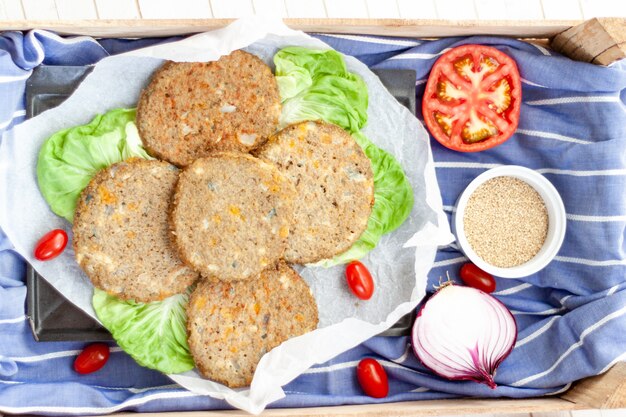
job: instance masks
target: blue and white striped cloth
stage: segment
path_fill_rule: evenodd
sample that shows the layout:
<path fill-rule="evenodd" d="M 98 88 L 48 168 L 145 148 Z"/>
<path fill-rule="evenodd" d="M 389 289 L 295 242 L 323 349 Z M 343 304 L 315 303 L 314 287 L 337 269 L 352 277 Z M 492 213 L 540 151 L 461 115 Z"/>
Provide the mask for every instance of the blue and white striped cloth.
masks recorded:
<path fill-rule="evenodd" d="M 518 63 L 523 80 L 523 103 L 519 128 L 514 137 L 500 147 L 473 155 L 450 151 L 432 141 L 438 178 L 446 209 L 451 212 L 457 196 L 472 179 L 486 169 L 502 164 L 516 164 L 530 167 L 547 176 L 561 193 L 567 211 L 568 227 L 565 242 L 555 261 L 541 272 L 522 280 L 497 280 L 497 296 L 511 309 L 520 327 L 517 346 L 498 371 L 496 391 L 472 382 L 449 382 L 432 375 L 423 368 L 409 350 L 406 337 L 378 337 L 306 372 L 285 387 L 287 396 L 272 407 L 294 407 L 445 398 L 461 396 L 526 397 L 562 392 L 575 380 L 605 371 L 619 360 L 626 360 L 626 265 L 625 241 L 626 211 L 626 64 L 606 68 L 572 62 L 541 47 L 509 39 L 481 37 L 429 41 L 351 36 L 319 35 L 319 39 L 375 68 L 407 68 L 416 70 L 418 106 L 428 73 L 436 58 L 446 49 L 464 43 L 491 44 L 512 56 Z M 162 375 L 139 366 L 116 346 L 106 367 L 93 375 L 79 376 L 72 369 L 72 362 L 83 343 L 34 343 L 24 312 L 25 295 L 24 266 L 0 231 L 0 412 L 50 414 L 99 414 L 122 410 L 155 411 L 227 408 L 224 402 L 186 392 Z M 109 54 L 164 40 L 120 41 L 110 40 L 98 42 L 86 37 L 63 39 L 43 30 L 26 33 L 4 33 L 0 39 L 0 132 L 24 120 L 24 85 L 33 67 L 43 63 L 51 65 L 81 65 L 94 63 Z M 382 401 L 363 396 L 353 372 L 358 361 L 365 356 L 377 357 L 386 368 L 390 379 L 390 395 Z M 465 258 L 452 246 L 439 251 L 430 279 L 432 285 L 448 271 L 453 278 Z"/>

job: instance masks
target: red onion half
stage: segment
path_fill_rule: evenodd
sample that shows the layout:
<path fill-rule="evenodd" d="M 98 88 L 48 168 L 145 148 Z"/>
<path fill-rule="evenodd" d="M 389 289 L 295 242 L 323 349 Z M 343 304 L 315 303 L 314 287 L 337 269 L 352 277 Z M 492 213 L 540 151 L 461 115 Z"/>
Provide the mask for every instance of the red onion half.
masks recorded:
<path fill-rule="evenodd" d="M 517 326 L 511 313 L 499 300 L 484 292 L 474 288 L 455 285 L 450 283 L 443 286 L 427 301 L 418 313 L 412 332 L 412 343 L 414 352 L 424 365 L 440 376 L 453 380 L 471 380 L 488 385 L 493 390 L 496 386 L 494 379 L 496 369 L 512 350 L 517 339 Z"/>

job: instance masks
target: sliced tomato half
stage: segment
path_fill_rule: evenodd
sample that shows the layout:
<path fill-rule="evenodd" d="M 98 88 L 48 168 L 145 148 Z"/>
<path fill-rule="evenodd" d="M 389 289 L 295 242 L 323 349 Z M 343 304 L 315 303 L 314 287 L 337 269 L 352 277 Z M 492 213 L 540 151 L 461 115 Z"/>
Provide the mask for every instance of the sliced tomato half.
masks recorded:
<path fill-rule="evenodd" d="M 469 44 L 457 47 L 445 53 L 435 62 L 427 82 L 422 105 L 423 115 L 427 128 L 437 141 L 451 149 L 464 152 L 473 152 L 485 150 L 501 144 L 512 136 L 518 126 L 521 101 L 521 85 L 519 71 L 514 60 L 499 50 L 488 46 Z"/>

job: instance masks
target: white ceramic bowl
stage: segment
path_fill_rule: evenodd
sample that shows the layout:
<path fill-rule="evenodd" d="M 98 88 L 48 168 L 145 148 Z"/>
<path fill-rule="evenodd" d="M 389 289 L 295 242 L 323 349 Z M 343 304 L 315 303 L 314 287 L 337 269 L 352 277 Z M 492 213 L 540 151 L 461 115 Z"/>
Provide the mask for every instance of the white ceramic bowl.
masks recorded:
<path fill-rule="evenodd" d="M 457 202 L 456 211 L 453 217 L 453 227 L 460 248 L 470 261 L 480 268 L 495 276 L 505 278 L 516 278 L 528 276 L 544 268 L 555 257 L 561 246 L 564 238 L 566 227 L 566 215 L 563 203 L 558 192 L 552 184 L 543 176 L 530 169 L 520 166 L 508 165 L 491 169 L 481 174 L 473 180 L 463 192 Z M 517 178 L 527 183 L 537 191 L 544 201 L 548 214 L 548 230 L 545 242 L 540 250 L 532 259 L 521 265 L 507 268 L 497 267 L 489 264 L 479 257 L 471 247 L 465 234 L 463 217 L 470 195 L 481 185 L 493 177 L 507 176 Z"/>

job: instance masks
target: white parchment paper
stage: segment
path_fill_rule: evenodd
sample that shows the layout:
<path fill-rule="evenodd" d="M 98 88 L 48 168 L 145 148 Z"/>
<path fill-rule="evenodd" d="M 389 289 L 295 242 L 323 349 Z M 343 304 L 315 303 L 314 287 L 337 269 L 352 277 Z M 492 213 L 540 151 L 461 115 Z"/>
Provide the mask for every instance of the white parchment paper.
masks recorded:
<path fill-rule="evenodd" d="M 233 406 L 258 414 L 270 403 L 285 396 L 281 387 L 315 364 L 326 361 L 390 327 L 405 314 L 411 312 L 425 293 L 426 275 L 432 265 L 437 247 L 452 240 L 437 185 L 427 133 L 416 118 L 390 95 L 375 75 L 356 59 L 345 56 L 348 68 L 362 76 L 367 84 L 370 96 L 367 126 L 363 131 L 374 143 L 393 154 L 404 168 L 415 194 L 415 203 L 409 219 L 396 231 L 383 237 L 379 245 L 364 260 L 375 278 L 376 290 L 371 301 L 359 301 L 347 291 L 343 268 L 302 267 L 298 270 L 311 287 L 319 306 L 320 322 L 318 330 L 287 341 L 264 356 L 260 362 L 249 389 L 234 390 L 202 378 L 194 371 L 170 376 L 174 381 L 194 392 L 224 399 Z M 33 246 L 43 234 L 54 228 L 63 228 L 71 235 L 71 224 L 52 213 L 38 190 L 36 175 L 37 156 L 42 143 L 57 130 L 89 122 L 95 115 L 119 107 L 134 107 L 141 90 L 164 59 L 179 61 L 208 61 L 242 48 L 259 56 L 273 68 L 272 57 L 279 48 L 295 45 L 328 50 L 327 45 L 300 32 L 289 29 L 279 20 L 249 18 L 237 21 L 226 28 L 193 36 L 179 42 L 159 45 L 102 60 L 71 97 L 60 106 L 23 123 L 3 135 L 0 151 L 0 225 L 20 253 L 47 280 L 74 304 L 95 318 L 91 302 L 93 287 L 74 260 L 71 244 L 61 256 L 53 261 L 39 262 L 32 257 Z"/>

